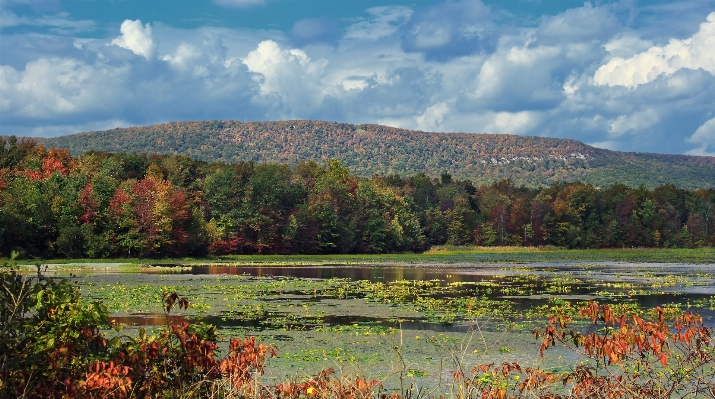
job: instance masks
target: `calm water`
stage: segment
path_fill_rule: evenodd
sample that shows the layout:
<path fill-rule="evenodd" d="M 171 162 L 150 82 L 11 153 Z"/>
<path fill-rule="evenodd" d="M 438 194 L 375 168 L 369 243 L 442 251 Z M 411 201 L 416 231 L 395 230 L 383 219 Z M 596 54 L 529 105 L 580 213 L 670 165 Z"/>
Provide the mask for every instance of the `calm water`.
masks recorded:
<path fill-rule="evenodd" d="M 356 265 L 273 266 L 193 266 L 182 273 L 194 275 L 243 274 L 260 277 L 286 277 L 319 279 L 342 278 L 353 280 L 360 280 L 389 282 L 399 280 L 416 280 L 421 281 L 438 280 L 445 283 L 460 282 L 479 282 L 501 277 L 531 275 L 543 276 L 544 278 L 567 277 L 593 281 L 649 283 L 661 278 L 673 277 L 683 279 L 682 283 L 674 287 L 679 290 L 684 288 L 704 294 L 715 295 L 715 264 L 697 265 L 646 263 L 614 263 L 550 263 L 510 265 L 509 264 L 449 265 L 418 265 L 414 266 Z"/>
<path fill-rule="evenodd" d="M 637 302 L 646 309 L 667 304 L 677 304 L 683 309 L 697 310 L 709 325 L 714 325 L 715 313 L 711 308 L 715 306 L 715 265 L 660 264 L 650 263 L 611 263 L 480 264 L 420 265 L 409 266 L 361 265 L 242 266 L 193 266 L 185 269 L 179 274 L 155 274 L 160 268 L 153 268 L 153 274 L 141 273 L 126 274 L 110 273 L 90 273 L 84 276 L 84 282 L 107 283 L 126 281 L 170 286 L 176 283 L 205 286 L 210 277 L 236 275 L 253 276 L 263 281 L 301 279 L 316 280 L 341 279 L 388 283 L 401 280 L 416 281 L 431 281 L 443 287 L 460 282 L 463 289 L 453 292 L 445 289 L 429 296 L 446 299 L 470 295 L 470 288 L 490 286 L 495 289 L 486 291 L 489 299 L 510 301 L 518 312 L 548 303 L 554 297 L 573 302 L 597 299 L 601 303 L 630 301 Z M 397 322 L 391 315 L 353 314 L 322 298 L 288 290 L 281 295 L 263 298 L 263 302 L 298 304 L 310 302 L 324 307 L 324 314 L 304 319 L 284 320 L 279 324 L 281 328 L 299 327 L 307 330 L 324 326 L 364 324 L 405 329 L 464 332 L 474 328 L 470 323 L 458 320 L 454 323 L 431 322 L 426 319 L 418 317 Z M 227 312 L 203 315 L 202 320 L 220 327 L 239 327 L 255 330 L 271 329 L 277 327 L 268 320 L 287 316 L 275 310 L 264 318 L 246 320 Z M 116 321 L 130 325 L 161 325 L 166 321 L 161 314 L 143 313 L 117 316 Z"/>

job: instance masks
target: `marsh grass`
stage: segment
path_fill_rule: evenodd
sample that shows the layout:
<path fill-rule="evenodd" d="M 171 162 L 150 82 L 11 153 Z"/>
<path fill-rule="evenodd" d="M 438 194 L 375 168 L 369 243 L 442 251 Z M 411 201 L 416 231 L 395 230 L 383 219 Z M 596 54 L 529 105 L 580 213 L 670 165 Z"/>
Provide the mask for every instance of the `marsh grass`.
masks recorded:
<path fill-rule="evenodd" d="M 249 265 L 299 266 L 312 265 L 378 265 L 421 264 L 496 263 L 512 263 L 582 261 L 604 262 L 602 261 L 629 262 L 677 263 L 715 263 L 715 249 L 707 247 L 690 249 L 664 249 L 642 248 L 608 249 L 566 249 L 555 247 L 509 247 L 437 246 L 424 253 L 362 254 L 322 255 L 234 255 L 200 258 L 124 259 L 60 259 L 42 260 L 43 263 L 54 264 L 132 264 L 139 265 L 146 264 L 159 266 L 198 265 L 244 266 Z M 35 259 L 19 259 L 18 264 L 31 265 L 39 261 Z"/>

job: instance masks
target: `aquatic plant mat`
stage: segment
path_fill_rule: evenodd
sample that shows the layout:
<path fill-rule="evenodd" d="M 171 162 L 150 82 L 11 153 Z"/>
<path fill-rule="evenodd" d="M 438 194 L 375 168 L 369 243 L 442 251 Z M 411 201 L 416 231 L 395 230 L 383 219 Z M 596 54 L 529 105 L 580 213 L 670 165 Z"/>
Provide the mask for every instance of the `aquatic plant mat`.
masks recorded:
<path fill-rule="evenodd" d="M 333 260 L 313 259 L 296 265 L 270 264 L 172 264 L 150 267 L 130 267 L 120 264 L 75 264 L 48 267 L 48 274 L 68 277 L 77 282 L 85 296 L 102 301 L 109 307 L 113 324 L 124 324 L 129 332 L 166 324 L 161 297 L 164 292 L 178 292 L 192 303 L 188 311 L 172 313 L 172 323 L 183 318 L 214 324 L 226 343 L 230 337 L 254 336 L 277 349 L 279 357 L 269 360 L 264 382 L 277 382 L 306 377 L 328 367 L 385 381 L 386 389 L 398 389 L 400 384 L 413 384 L 418 387 L 447 387 L 455 371 L 486 363 L 517 362 L 551 371 L 568 370 L 582 360 L 569 351 L 557 348 L 539 357 L 539 342 L 531 333 L 534 327 L 542 327 L 548 317 L 556 312 L 575 315 L 577 308 L 592 299 L 648 317 L 645 311 L 661 305 L 669 317 L 687 310 L 701 313 L 707 326 L 712 326 L 715 313 L 715 264 L 556 261 L 513 263 L 470 263 L 466 262 L 414 264 L 342 264 Z M 403 370 L 403 380 L 394 377 L 395 370 Z"/>

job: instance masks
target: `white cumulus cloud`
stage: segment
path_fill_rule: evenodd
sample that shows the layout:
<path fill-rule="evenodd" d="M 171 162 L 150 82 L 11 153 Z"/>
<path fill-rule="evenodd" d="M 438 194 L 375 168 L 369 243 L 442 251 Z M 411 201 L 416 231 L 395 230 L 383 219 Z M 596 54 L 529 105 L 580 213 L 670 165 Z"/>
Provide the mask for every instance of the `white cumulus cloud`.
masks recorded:
<path fill-rule="evenodd" d="M 443 130 L 442 123 L 448 115 L 453 104 L 455 100 L 450 100 L 435 104 L 427 108 L 423 114 L 416 117 L 417 128 L 426 131 L 439 131 Z"/>
<path fill-rule="evenodd" d="M 628 34 L 619 35 L 608 42 L 603 46 L 605 50 L 609 52 L 612 56 L 617 57 L 626 58 L 645 51 L 654 45 L 650 40 L 644 40 L 632 33 Z"/>
<path fill-rule="evenodd" d="M 483 127 L 483 131 L 491 133 L 520 134 L 525 134 L 538 125 L 540 118 L 539 112 L 521 111 L 519 112 L 499 112 L 488 115 L 487 120 L 491 120 Z"/>
<path fill-rule="evenodd" d="M 112 40 L 111 44 L 127 49 L 143 57 L 148 60 L 153 58 L 156 52 L 156 43 L 152 36 L 152 30 L 149 23 L 143 26 L 140 20 L 125 20 L 121 25 L 120 29 L 121 35 Z"/>
<path fill-rule="evenodd" d="M 699 127 L 692 136 L 687 139 L 688 142 L 701 145 L 697 148 L 686 153 L 693 155 L 704 155 L 715 156 L 715 118 L 712 118 Z M 712 151 L 708 152 L 708 147 L 712 147 Z"/>
<path fill-rule="evenodd" d="M 80 114 L 101 109 L 107 104 L 112 104 L 116 91 L 112 82 L 120 82 L 127 68 L 108 69 L 101 66 L 93 66 L 74 59 L 62 58 L 47 59 L 43 58 L 27 64 L 24 70 L 18 71 L 8 66 L 0 67 L 0 90 L 5 98 L 13 99 L 0 102 L 0 112 L 15 117 L 26 117 L 42 119 L 51 119 L 63 115 Z"/>
<path fill-rule="evenodd" d="M 303 51 L 298 49 L 283 49 L 275 41 L 267 40 L 260 43 L 255 50 L 248 53 L 243 62 L 247 67 L 249 71 L 255 74 L 255 80 L 259 83 L 261 94 L 278 96 L 287 108 L 283 116 L 289 117 L 294 116 L 293 112 L 309 112 L 314 104 L 321 101 L 324 95 L 321 80 L 328 61 L 322 59 L 314 61 Z"/>
<path fill-rule="evenodd" d="M 633 88 L 651 82 L 662 75 L 669 76 L 682 69 L 702 69 L 715 75 L 715 12 L 708 14 L 705 22 L 700 25 L 700 29 L 691 37 L 685 40 L 671 39 L 669 43 L 663 46 L 652 46 L 648 50 L 627 58 L 616 57 L 611 59 L 605 64 L 599 67 L 594 76 L 594 81 L 597 85 L 622 86 Z"/>
<path fill-rule="evenodd" d="M 641 131 L 655 125 L 659 120 L 658 113 L 652 109 L 642 110 L 631 115 L 621 115 L 616 118 L 616 120 L 611 123 L 610 128 L 611 136 L 620 136 L 629 132 L 636 131 Z"/>
<path fill-rule="evenodd" d="M 502 110 L 512 110 L 520 108 L 543 108 L 560 101 L 563 96 L 563 84 L 555 85 L 551 78 L 555 68 L 566 59 L 563 48 L 556 46 L 531 46 L 527 45 L 507 46 L 499 49 L 482 64 L 477 78 L 474 84 L 476 87 L 471 96 L 477 104 L 481 104 Z"/>

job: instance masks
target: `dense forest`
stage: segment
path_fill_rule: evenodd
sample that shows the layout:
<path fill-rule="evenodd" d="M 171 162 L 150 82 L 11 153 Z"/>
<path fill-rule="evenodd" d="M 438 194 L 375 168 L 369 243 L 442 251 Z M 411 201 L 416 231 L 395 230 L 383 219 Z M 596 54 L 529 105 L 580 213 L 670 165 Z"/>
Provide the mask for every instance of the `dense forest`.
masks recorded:
<path fill-rule="evenodd" d="M 510 178 L 479 186 L 445 172 L 437 179 L 420 172 L 410 176 L 389 175 L 366 178 L 351 173 L 341 162 L 332 158 L 321 165 L 309 160 L 291 165 L 247 162 L 230 163 L 198 161 L 182 155 L 92 152 L 73 157 L 67 149 L 48 149 L 30 140 L 0 138 L 0 255 L 7 256 L 14 250 L 30 257 L 148 257 L 256 253 L 375 253 L 424 250 L 433 245 L 506 245 L 525 246 L 552 245 L 571 248 L 712 246 L 715 242 L 715 188 L 687 190 L 668 183 L 652 189 L 615 184 L 602 189 L 580 182 L 559 182 L 541 189 L 518 186 Z"/>
<path fill-rule="evenodd" d="M 120 128 L 104 131 L 82 133 L 37 141 L 47 147 L 66 148 L 75 156 L 89 151 L 140 152 L 182 155 L 205 161 L 272 163 L 286 164 L 292 167 L 303 161 L 312 160 L 322 164 L 331 159 L 339 159 L 355 174 L 362 177 L 393 174 L 412 175 L 423 173 L 432 178 L 437 178 L 446 171 L 458 179 L 468 179 L 479 185 L 486 185 L 501 179 L 510 179 L 517 185 L 537 187 L 564 181 L 579 181 L 603 188 L 619 182 L 634 187 L 642 185 L 652 189 L 668 182 L 685 189 L 708 188 L 715 186 L 715 157 L 618 152 L 595 148 L 574 140 L 510 135 L 419 132 L 378 125 L 359 125 L 318 121 L 295 120 L 272 122 L 208 121 L 176 122 L 142 127 Z"/>

